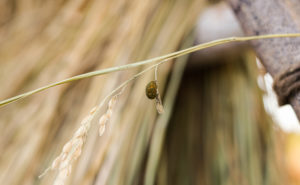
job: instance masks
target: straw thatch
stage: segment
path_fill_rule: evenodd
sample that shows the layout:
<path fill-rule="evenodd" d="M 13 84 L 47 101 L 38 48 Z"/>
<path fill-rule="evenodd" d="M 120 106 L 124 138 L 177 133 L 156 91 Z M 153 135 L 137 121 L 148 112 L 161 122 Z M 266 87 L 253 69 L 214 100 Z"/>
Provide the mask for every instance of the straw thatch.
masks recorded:
<path fill-rule="evenodd" d="M 243 183 L 248 184 L 273 184 L 280 181 L 275 163 L 273 136 L 270 123 L 263 110 L 260 94 L 255 84 L 255 67 L 247 60 L 235 58 L 233 63 L 212 69 L 205 69 L 185 74 L 177 102 L 175 97 L 187 58 L 181 58 L 178 64 L 166 63 L 158 68 L 159 91 L 164 94 L 165 113 L 158 118 L 154 102 L 145 98 L 145 85 L 154 79 L 154 71 L 147 73 L 128 85 L 115 103 L 110 120 L 102 137 L 98 136 L 98 120 L 107 110 L 107 102 L 96 115 L 90 130 L 81 138 L 85 143 L 80 157 L 72 166 L 72 170 L 65 184 L 80 185 L 99 184 L 221 184 Z M 0 82 L 1 86 L 0 97 L 2 99 L 84 72 L 120 65 L 165 54 L 190 45 L 191 41 L 188 35 L 194 26 L 196 17 L 204 6 L 204 1 L 198 0 L 133 0 L 129 1 L 111 0 L 50 0 L 46 1 L 26 0 L 0 1 Z M 143 68 L 110 74 L 56 87 L 1 108 L 0 113 L 0 184 L 13 185 L 41 184 L 46 185 L 54 183 L 58 170 L 50 171 L 41 179 L 36 178 L 49 167 L 76 130 L 80 127 L 80 123 L 99 102 L 118 85 L 143 69 Z M 197 86 L 190 81 L 196 82 Z"/>

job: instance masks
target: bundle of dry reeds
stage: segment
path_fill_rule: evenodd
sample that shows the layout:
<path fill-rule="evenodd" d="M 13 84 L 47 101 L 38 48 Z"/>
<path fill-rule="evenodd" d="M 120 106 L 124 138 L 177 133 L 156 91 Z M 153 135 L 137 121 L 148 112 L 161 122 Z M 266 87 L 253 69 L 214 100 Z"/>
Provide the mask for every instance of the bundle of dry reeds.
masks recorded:
<path fill-rule="evenodd" d="M 286 184 L 286 179 L 281 150 L 282 148 L 280 138 L 281 134 L 268 115 L 266 114 L 262 100 L 262 91 L 257 85 L 257 78 L 258 72 L 254 55 L 246 49 L 236 56 L 232 55 L 225 58 L 213 59 L 218 61 L 211 62 L 216 64 L 200 68 L 189 67 L 186 71 L 182 80 L 173 116 L 171 120 L 167 131 L 166 144 L 162 156 L 162 161 L 160 165 L 158 178 L 163 180 L 160 184 L 194 184 L 205 185 L 212 184 L 216 185 L 235 184 L 246 185 L 253 184 Z M 200 58 L 198 62 L 202 62 Z"/>
<path fill-rule="evenodd" d="M 164 97 L 165 113 L 158 118 L 154 102 L 146 98 L 145 91 L 146 84 L 154 79 L 154 68 L 131 82 L 108 98 L 99 106 L 100 102 L 119 85 L 147 67 L 147 66 L 58 86 L 4 107 L 0 108 L 0 184 L 12 185 L 27 184 L 70 184 L 74 185 L 103 184 L 150 184 L 273 184 L 281 182 L 276 161 L 274 138 L 271 123 L 263 110 L 260 93 L 255 83 L 256 74 L 253 57 L 245 58 L 227 58 L 227 64 L 204 69 L 195 73 L 188 71 L 180 88 L 178 100 L 175 99 L 187 58 L 182 57 L 175 65 L 169 62 L 162 64 L 157 68 L 159 89 Z M 195 23 L 195 19 L 203 7 L 205 2 L 200 0 L 142 0 L 123 1 L 117 0 L 50 0 L 46 1 L 26 0 L 0 1 L 0 81 L 1 87 L 0 98 L 4 99 L 29 90 L 85 72 L 120 65 L 169 53 L 178 49 L 188 47 L 192 42 L 187 38 Z M 42 179 L 37 177 L 47 170 Z M 248 56 L 246 51 L 241 56 Z"/>
<path fill-rule="evenodd" d="M 15 1 L 1 1 L 0 56 L 0 81 L 1 87 L 0 98 L 3 99 L 74 75 L 93 70 L 119 65 L 168 53 L 178 49 L 183 39 L 193 27 L 195 19 L 202 7 L 203 1 L 190 0 L 158 1 L 110 1 L 104 0 L 48 1 L 19 0 Z M 90 110 L 102 100 L 115 87 L 143 68 L 122 72 L 114 73 L 101 77 L 56 87 L 0 109 L 1 136 L 0 145 L 1 156 L 0 167 L 0 184 L 53 184 L 57 176 L 57 170 L 51 171 L 41 179 L 37 178 L 52 162 L 60 153 L 64 145 L 79 127 L 82 119 L 90 114 Z M 99 112 L 87 136 L 84 140 L 85 144 L 82 149 L 81 157 L 74 163 L 66 184 L 132 184 L 140 179 L 141 167 L 151 135 L 151 131 L 156 119 L 155 103 L 147 99 L 145 95 L 145 87 L 148 82 L 154 79 L 154 72 L 149 72 L 129 85 L 119 97 L 113 110 L 113 114 L 103 136 L 99 138 L 97 120 L 106 110 L 108 101 Z M 168 63 L 160 66 L 158 70 L 159 87 L 162 93 L 172 64 Z"/>

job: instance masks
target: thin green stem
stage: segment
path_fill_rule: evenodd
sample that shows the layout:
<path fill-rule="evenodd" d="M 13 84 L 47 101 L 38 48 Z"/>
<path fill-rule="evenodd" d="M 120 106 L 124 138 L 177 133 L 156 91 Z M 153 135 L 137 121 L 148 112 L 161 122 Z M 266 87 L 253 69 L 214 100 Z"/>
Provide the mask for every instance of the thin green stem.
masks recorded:
<path fill-rule="evenodd" d="M 57 82 L 50 84 L 28 92 L 15 96 L 11 98 L 0 101 L 0 107 L 24 98 L 52 87 L 71 82 L 83 79 L 115 72 L 129 69 L 138 67 L 144 65 L 157 62 L 164 60 L 170 60 L 196 51 L 214 46 L 231 42 L 239 42 L 252 40 L 265 39 L 273 38 L 292 37 L 300 37 L 300 33 L 291 33 L 287 34 L 276 34 L 264 35 L 244 37 L 233 37 L 215 40 L 213 41 L 201 44 L 182 50 L 165 55 L 133 63 L 125 65 L 108 68 L 91 72 L 86 73 L 79 75 Z"/>

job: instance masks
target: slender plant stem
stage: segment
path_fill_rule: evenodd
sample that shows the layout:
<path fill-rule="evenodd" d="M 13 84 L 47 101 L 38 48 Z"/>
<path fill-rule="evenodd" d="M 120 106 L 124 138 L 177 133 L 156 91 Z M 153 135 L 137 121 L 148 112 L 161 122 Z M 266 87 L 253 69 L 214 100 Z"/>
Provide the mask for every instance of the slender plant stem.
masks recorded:
<path fill-rule="evenodd" d="M 155 68 L 155 81 L 157 81 L 158 77 L 157 79 L 158 66 L 158 64 Z"/>
<path fill-rule="evenodd" d="M 300 37 L 300 33 L 290 33 L 288 34 L 274 34 L 254 36 L 242 37 L 232 37 L 221 39 L 216 40 L 201 44 L 185 49 L 165 55 L 133 63 L 125 65 L 108 68 L 91 72 L 86 73 L 69 78 L 41 87 L 31 91 L 0 101 L 0 107 L 24 98 L 47 89 L 63 84 L 83 79 L 115 72 L 129 69 L 138 67 L 144 65 L 161 61 L 166 60 L 170 60 L 196 51 L 214 46 L 231 42 L 239 42 L 252 40 L 265 39 L 273 38 L 292 37 Z"/>

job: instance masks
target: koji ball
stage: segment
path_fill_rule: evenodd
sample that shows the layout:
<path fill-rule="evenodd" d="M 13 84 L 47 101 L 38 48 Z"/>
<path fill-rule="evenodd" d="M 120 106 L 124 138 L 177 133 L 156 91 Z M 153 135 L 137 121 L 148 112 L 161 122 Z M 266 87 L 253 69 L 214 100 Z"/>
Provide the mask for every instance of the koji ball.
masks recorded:
<path fill-rule="evenodd" d="M 149 99 L 153 99 L 157 97 L 158 94 L 157 85 L 156 81 L 152 81 L 148 83 L 146 87 L 146 95 Z"/>

